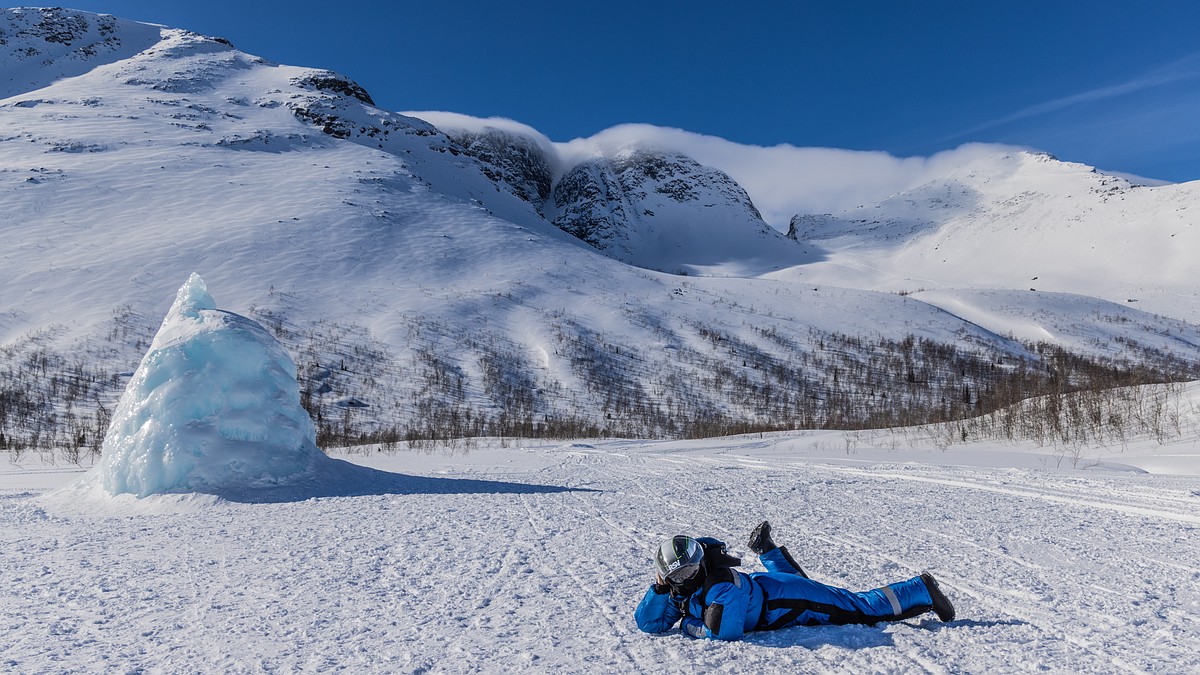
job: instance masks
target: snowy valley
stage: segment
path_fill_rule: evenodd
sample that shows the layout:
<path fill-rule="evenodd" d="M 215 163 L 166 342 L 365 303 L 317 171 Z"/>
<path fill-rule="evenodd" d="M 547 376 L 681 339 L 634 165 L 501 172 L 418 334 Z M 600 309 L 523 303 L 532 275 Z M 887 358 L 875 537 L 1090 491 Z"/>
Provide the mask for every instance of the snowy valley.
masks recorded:
<path fill-rule="evenodd" d="M 751 147 L 638 125 L 559 143 L 515 121 L 382 110 L 351 77 L 247 55 L 222 38 L 64 9 L 0 9 L 0 353 L 0 527 L 2 540 L 0 613 L 10 638 L 0 650 L 0 669 L 15 672 L 176 671 L 210 667 L 222 672 L 606 672 L 788 669 L 809 672 L 1187 672 L 1199 669 L 1200 607 L 1200 287 L 1193 258 L 1200 245 L 1200 183 L 1158 185 L 1008 146 L 969 146 L 922 161 L 910 176 L 832 189 L 815 179 L 828 150 Z M 268 491 L 216 488 L 203 470 L 154 489 L 96 491 L 125 481 L 101 454 L 110 425 L 156 432 L 117 401 L 146 382 L 147 357 L 182 310 L 171 298 L 197 272 L 230 313 L 205 315 L 265 343 L 279 386 L 312 417 L 294 421 L 305 453 L 288 465 L 336 477 Z M 860 589 L 932 568 L 960 608 L 957 621 L 788 629 L 731 645 L 638 633 L 631 613 L 649 581 L 649 549 L 675 532 L 722 537 L 755 570 L 744 537 L 767 517 L 822 581 Z M 273 436 L 249 417 L 216 433 L 251 443 Z M 168 430 L 206 424 L 203 404 L 170 422 Z M 867 169 L 893 159 L 848 151 L 840 159 Z"/>

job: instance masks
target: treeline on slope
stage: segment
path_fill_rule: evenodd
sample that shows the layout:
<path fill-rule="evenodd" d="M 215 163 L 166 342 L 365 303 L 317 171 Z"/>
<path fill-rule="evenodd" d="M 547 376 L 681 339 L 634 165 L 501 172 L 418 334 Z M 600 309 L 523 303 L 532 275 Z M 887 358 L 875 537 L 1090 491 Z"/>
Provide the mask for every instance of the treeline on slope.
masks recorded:
<path fill-rule="evenodd" d="M 304 401 L 317 423 L 320 447 L 382 444 L 384 448 L 482 436 L 566 439 L 588 437 L 689 438 L 796 429 L 871 429 L 936 424 L 979 418 L 1034 398 L 1096 395 L 1095 400 L 1115 401 L 1107 392 L 1156 383 L 1188 381 L 1200 377 L 1200 365 L 1133 343 L 1122 345 L 1131 359 L 1100 359 L 1077 355 L 1050 344 L 1027 345 L 1030 358 L 1016 358 L 912 336 L 896 340 L 811 331 L 797 338 L 770 327 L 754 329 L 754 342 L 698 323 L 689 326 L 691 336 L 678 336 L 652 316 L 639 319 L 656 336 L 675 344 L 666 351 L 619 344 L 555 312 L 545 322 L 555 326 L 553 357 L 567 365 L 578 386 L 570 387 L 528 363 L 526 348 L 492 332 L 460 333 L 452 326 L 413 320 L 410 337 L 415 356 L 402 367 L 391 358 L 340 360 L 333 378 L 348 370 L 372 371 L 369 382 L 401 380 L 411 386 L 404 401 L 393 401 L 394 418 L 376 411 L 340 409 L 312 393 L 328 386 L 328 358 L 310 347 L 301 372 L 323 372 L 325 380 L 306 379 Z M 1126 436 L 1166 433 L 1145 424 L 1169 419 L 1169 415 L 1093 413 Z M 438 346 L 449 343 L 475 358 L 460 360 L 439 352 Z M 1122 394 L 1146 408 L 1141 388 Z M 347 353 L 344 345 L 329 343 L 323 353 Z M 1041 414 L 1028 406 L 1022 414 Z M 1161 407 L 1171 402 L 1154 398 Z"/>
<path fill-rule="evenodd" d="M 1103 361 L 1074 354 L 1052 345 L 1030 345 L 1039 358 L 995 360 L 948 344 L 911 338 L 899 341 L 813 334 L 819 350 L 797 352 L 787 363 L 739 344 L 732 359 L 705 358 L 696 352 L 681 352 L 679 360 L 697 366 L 691 370 L 666 370 L 648 377 L 648 385 L 610 361 L 620 347 L 605 348 L 588 340 L 568 339 L 565 352 L 574 371 L 600 399 L 590 415 L 565 412 L 536 413 L 536 399 L 548 393 L 532 386 L 492 389 L 501 393 L 497 412 L 479 410 L 466 401 L 448 401 L 429 391 L 420 399 L 419 414 L 404 425 L 387 426 L 369 433 L 350 424 L 321 426 L 324 447 L 378 442 L 394 448 L 397 443 L 489 436 L 567 439 L 585 437 L 692 438 L 795 429 L 874 429 L 948 423 L 979 418 L 1005 410 L 1004 434 L 989 437 L 1048 439 L 1049 430 L 1084 437 L 1070 425 L 1102 419 L 1118 435 L 1152 434 L 1161 438 L 1171 429 L 1147 426 L 1171 420 L 1167 408 L 1178 403 L 1136 387 L 1148 384 L 1186 381 L 1200 376 L 1197 366 L 1162 354 L 1150 361 Z M 430 385 L 449 380 L 456 391 L 462 389 L 462 374 L 429 356 L 422 375 Z M 571 410 L 586 410 L 590 403 L 554 384 L 550 396 L 563 396 Z M 1158 411 L 1127 415 L 1105 405 L 1117 402 Z M 1057 419 L 1058 408 L 1074 410 L 1083 405 L 1090 413 Z M 1014 405 L 1030 399 L 1058 402 L 1020 408 Z M 1011 422 L 1015 415 L 1030 416 L 1019 425 Z M 738 403 L 735 409 L 719 405 L 720 400 Z M 494 354 L 480 361 L 504 360 Z"/>
<path fill-rule="evenodd" d="M 1072 466 L 1079 468 L 1089 449 L 1100 447 L 1122 447 L 1140 437 L 1149 437 L 1161 444 L 1180 437 L 1200 433 L 1197 410 L 1180 396 L 1184 386 L 1176 381 L 1155 386 L 1060 391 L 1025 400 L 1013 405 L 981 415 L 913 430 L 915 439 L 944 449 L 955 444 L 979 441 L 1024 441 L 1055 449 L 1059 462 L 1070 457 Z"/>
<path fill-rule="evenodd" d="M 37 452 L 46 463 L 61 461 L 76 464 L 98 457 L 113 413 L 128 376 L 153 337 L 152 324 L 125 305 L 115 309 L 104 335 L 86 341 L 67 355 L 51 347 L 66 330 L 58 325 L 31 332 L 15 342 L 0 347 L 0 453 L 7 453 L 13 461 L 18 461 L 28 452 Z"/>
<path fill-rule="evenodd" d="M 1021 358 L 910 336 L 900 340 L 811 331 L 789 336 L 774 327 L 756 328 L 743 337 L 698 323 L 669 329 L 653 316 L 632 318 L 670 346 L 666 349 L 617 344 L 560 313 L 545 317 L 554 328 L 553 357 L 573 383 L 529 363 L 527 348 L 485 328 L 472 332 L 414 317 L 409 323 L 411 351 L 399 357 L 362 327 L 321 321 L 302 327 L 289 324 L 286 311 L 259 309 L 250 312 L 289 348 L 298 364 L 302 403 L 314 419 L 321 448 L 379 443 L 385 449 L 470 437 L 578 438 L 587 437 L 689 438 L 796 429 L 868 429 L 943 424 L 955 442 L 972 438 L 1084 439 L 1089 428 L 1120 437 L 1172 434 L 1172 400 L 1126 387 L 1200 379 L 1200 365 L 1134 344 L 1123 345 L 1130 359 L 1100 359 L 1077 355 L 1052 345 L 1028 345 L 1029 357 Z M 0 350 L 0 450 L 15 459 L 32 450 L 53 461 L 76 463 L 98 456 L 107 425 L 125 382 L 152 335 L 151 326 L 120 309 L 107 336 L 68 356 L 50 349 L 55 331 L 43 331 Z"/>
<path fill-rule="evenodd" d="M 37 450 L 50 460 L 56 455 L 67 462 L 78 463 L 87 455 L 97 455 L 111 416 L 108 392 L 124 384 L 114 374 L 92 364 L 73 361 L 39 346 L 25 351 L 13 346 L 0 351 L 0 452 L 7 452 L 15 462 L 30 450 Z"/>

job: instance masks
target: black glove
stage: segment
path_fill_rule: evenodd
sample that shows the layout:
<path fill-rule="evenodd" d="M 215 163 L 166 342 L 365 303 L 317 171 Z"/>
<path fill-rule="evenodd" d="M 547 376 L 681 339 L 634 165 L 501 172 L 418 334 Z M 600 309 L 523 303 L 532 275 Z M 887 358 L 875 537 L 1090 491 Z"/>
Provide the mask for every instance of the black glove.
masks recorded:
<path fill-rule="evenodd" d="M 671 589 L 670 600 L 684 615 L 688 615 L 688 609 L 690 594 L 684 595 L 679 594 L 676 589 Z"/>

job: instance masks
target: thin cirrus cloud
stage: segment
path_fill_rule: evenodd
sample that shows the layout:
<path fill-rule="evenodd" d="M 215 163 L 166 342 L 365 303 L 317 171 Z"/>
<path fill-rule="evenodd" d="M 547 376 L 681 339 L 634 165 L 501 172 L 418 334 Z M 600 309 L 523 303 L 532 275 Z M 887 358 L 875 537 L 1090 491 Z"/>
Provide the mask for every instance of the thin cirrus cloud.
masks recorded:
<path fill-rule="evenodd" d="M 944 143 L 967 138 L 1021 121 L 1034 119 L 1074 107 L 1098 103 L 1200 78 L 1200 52 L 1196 52 L 1146 72 L 1138 77 L 1119 83 L 1031 105 L 1004 116 L 975 125 L 969 128 L 944 137 L 938 141 Z"/>

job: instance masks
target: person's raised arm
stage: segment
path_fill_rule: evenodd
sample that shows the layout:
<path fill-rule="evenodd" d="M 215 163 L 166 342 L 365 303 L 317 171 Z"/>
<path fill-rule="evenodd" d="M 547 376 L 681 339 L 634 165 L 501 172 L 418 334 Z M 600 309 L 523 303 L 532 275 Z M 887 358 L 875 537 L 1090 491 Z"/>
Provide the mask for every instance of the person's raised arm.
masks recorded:
<path fill-rule="evenodd" d="M 660 575 L 656 575 L 655 581 L 647 590 L 645 595 L 635 611 L 635 618 L 639 629 L 648 633 L 662 633 L 671 630 L 684 614 L 676 604 L 670 593 L 670 586 L 664 582 Z"/>

